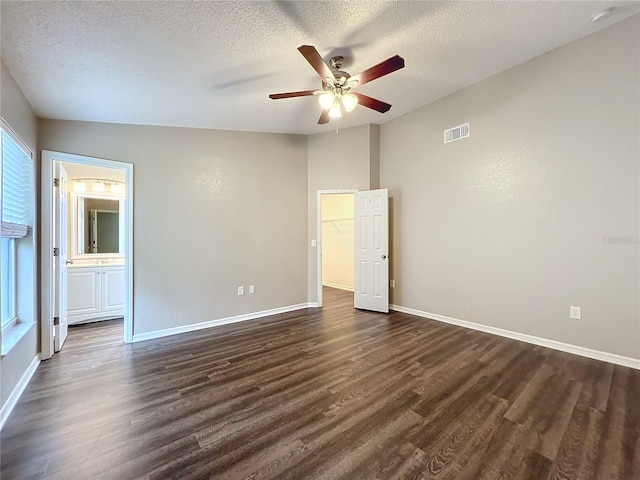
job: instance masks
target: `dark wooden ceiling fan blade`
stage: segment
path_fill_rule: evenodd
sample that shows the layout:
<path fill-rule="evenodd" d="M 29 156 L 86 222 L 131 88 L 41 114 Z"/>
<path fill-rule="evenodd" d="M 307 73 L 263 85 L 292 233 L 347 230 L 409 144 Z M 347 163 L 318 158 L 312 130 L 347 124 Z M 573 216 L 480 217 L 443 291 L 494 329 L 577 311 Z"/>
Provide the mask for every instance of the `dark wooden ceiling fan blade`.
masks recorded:
<path fill-rule="evenodd" d="M 405 67 L 404 59 L 398 55 L 396 55 L 350 78 L 350 81 L 354 79 L 358 81 L 357 87 L 388 74 L 403 68 Z"/>
<path fill-rule="evenodd" d="M 389 111 L 392 105 L 362 94 L 358 92 L 350 92 L 358 98 L 358 103 L 363 106 L 382 113 Z"/>
<path fill-rule="evenodd" d="M 315 94 L 315 90 L 305 90 L 307 91 L 287 92 L 288 93 L 270 94 L 268 98 L 275 99 L 291 98 L 295 97 L 310 96 Z"/>
<path fill-rule="evenodd" d="M 301 45 L 298 49 L 305 58 L 319 75 L 324 82 L 327 77 L 333 79 L 335 78 L 331 69 L 325 62 L 320 55 L 314 46 L 306 45 Z"/>
<path fill-rule="evenodd" d="M 320 117 L 317 123 L 320 124 L 325 124 L 329 122 L 330 120 L 329 114 L 329 110 L 322 110 Z"/>

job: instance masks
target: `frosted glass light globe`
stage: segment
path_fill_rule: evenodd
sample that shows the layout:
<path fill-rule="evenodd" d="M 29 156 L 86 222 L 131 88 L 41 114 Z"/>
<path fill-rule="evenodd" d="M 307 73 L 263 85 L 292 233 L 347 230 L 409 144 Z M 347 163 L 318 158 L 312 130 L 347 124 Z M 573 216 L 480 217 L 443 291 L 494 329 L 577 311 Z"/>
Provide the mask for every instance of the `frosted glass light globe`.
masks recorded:
<path fill-rule="evenodd" d="M 319 97 L 319 103 L 321 107 L 325 110 L 331 108 L 334 102 L 334 95 L 330 92 L 323 92 Z"/>
<path fill-rule="evenodd" d="M 329 117 L 334 118 L 340 118 L 342 115 L 341 109 L 339 103 L 336 101 L 331 107 L 329 111 Z"/>
<path fill-rule="evenodd" d="M 358 99 L 355 95 L 351 94 L 347 94 L 343 96 L 342 97 L 342 104 L 344 105 L 346 112 L 350 112 L 355 108 L 358 103 Z"/>

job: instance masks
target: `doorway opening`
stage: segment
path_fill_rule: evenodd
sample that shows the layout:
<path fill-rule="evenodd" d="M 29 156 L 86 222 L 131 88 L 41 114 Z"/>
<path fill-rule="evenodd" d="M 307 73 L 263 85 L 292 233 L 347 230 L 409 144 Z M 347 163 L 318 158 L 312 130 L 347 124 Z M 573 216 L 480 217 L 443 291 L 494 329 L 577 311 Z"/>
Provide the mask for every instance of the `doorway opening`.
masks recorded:
<path fill-rule="evenodd" d="M 354 292 L 354 195 L 358 190 L 319 190 L 317 199 L 318 217 L 317 233 L 318 239 L 317 245 L 318 267 L 318 307 L 323 306 L 323 288 L 328 287 L 350 292 Z"/>
<path fill-rule="evenodd" d="M 67 334 L 67 326 L 109 321 L 111 325 L 120 322 L 120 328 L 110 328 L 111 333 L 120 336 L 120 341 L 131 342 L 133 334 L 132 304 L 133 300 L 132 284 L 133 272 L 132 258 L 133 164 L 55 152 L 42 151 L 42 296 L 41 310 L 42 314 L 42 359 L 47 359 L 62 348 Z"/>

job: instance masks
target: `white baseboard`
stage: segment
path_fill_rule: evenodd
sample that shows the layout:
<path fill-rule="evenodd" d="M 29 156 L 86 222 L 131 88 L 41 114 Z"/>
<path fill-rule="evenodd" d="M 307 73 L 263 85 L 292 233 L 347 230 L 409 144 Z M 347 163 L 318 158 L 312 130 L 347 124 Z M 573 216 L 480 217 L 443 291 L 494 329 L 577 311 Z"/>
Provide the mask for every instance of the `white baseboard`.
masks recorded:
<path fill-rule="evenodd" d="M 636 359 L 615 354 L 600 351 L 530 335 L 467 321 L 396 305 L 390 305 L 390 309 L 397 311 L 446 323 L 517 340 L 553 349 L 594 359 L 640 370 L 640 359 Z"/>
<path fill-rule="evenodd" d="M 354 287 L 347 286 L 328 282 L 323 282 L 323 286 L 325 286 L 338 289 L 347 291 L 354 292 Z"/>
<path fill-rule="evenodd" d="M 22 376 L 5 403 L 0 410 L 0 429 L 1 431 L 28 384 L 40 363 L 41 361 L 39 353 L 34 358 L 27 369 Z"/>
<path fill-rule="evenodd" d="M 307 306 L 309 307 L 307 308 L 317 308 L 319 307 L 319 303 L 317 302 L 308 302 Z"/>
<path fill-rule="evenodd" d="M 307 308 L 313 306 L 309 303 L 298 304 L 282 307 L 246 314 L 230 317 L 194 324 L 187 325 L 133 335 L 133 342 L 137 342 L 190 332 L 213 327 L 223 325 L 245 321 Z"/>

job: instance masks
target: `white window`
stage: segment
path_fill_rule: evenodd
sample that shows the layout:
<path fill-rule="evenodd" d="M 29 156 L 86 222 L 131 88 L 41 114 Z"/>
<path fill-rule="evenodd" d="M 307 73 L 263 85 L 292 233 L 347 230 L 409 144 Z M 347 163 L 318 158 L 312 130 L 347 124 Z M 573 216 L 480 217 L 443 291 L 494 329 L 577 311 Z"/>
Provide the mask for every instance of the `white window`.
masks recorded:
<path fill-rule="evenodd" d="M 2 163 L 1 192 L 0 266 L 1 274 L 0 278 L 1 296 L 0 300 L 1 324 L 3 330 L 20 321 L 19 317 L 18 304 L 21 258 L 19 253 L 21 242 L 29 242 L 33 239 L 25 239 L 28 235 L 33 222 L 33 169 L 31 152 L 7 126 L 2 122 L 0 147 Z M 33 274 L 27 271 L 23 275 L 27 277 Z M 31 265 L 33 261 L 24 263 Z"/>
<path fill-rule="evenodd" d="M 16 319 L 15 312 L 15 285 L 16 281 L 15 270 L 15 240 L 8 238 L 1 238 L 1 257 L 0 261 L 1 269 L 1 277 L 0 281 L 1 289 L 1 297 L 2 327 L 5 327 Z"/>

